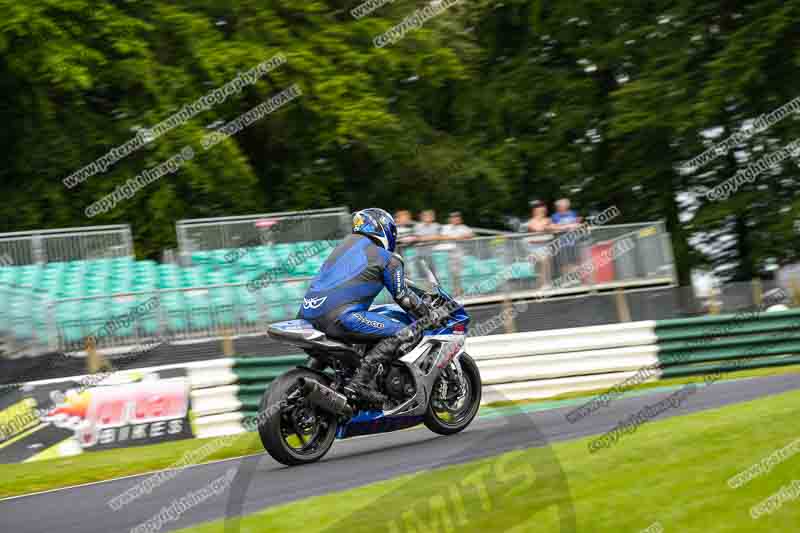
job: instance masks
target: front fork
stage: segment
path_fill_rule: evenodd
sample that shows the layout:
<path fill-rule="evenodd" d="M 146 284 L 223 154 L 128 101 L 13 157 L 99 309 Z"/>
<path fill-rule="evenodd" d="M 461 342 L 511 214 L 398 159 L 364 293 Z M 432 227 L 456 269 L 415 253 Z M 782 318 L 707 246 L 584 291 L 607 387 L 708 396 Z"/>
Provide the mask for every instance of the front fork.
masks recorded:
<path fill-rule="evenodd" d="M 460 363 L 460 353 L 463 353 L 463 349 L 459 354 L 451 360 L 447 366 L 442 370 L 441 377 L 446 379 L 437 380 L 438 386 L 438 390 L 434 393 L 439 401 L 448 402 L 456 399 L 463 394 L 466 386 L 464 373 Z M 455 385 L 454 390 L 450 389 L 453 382 Z"/>

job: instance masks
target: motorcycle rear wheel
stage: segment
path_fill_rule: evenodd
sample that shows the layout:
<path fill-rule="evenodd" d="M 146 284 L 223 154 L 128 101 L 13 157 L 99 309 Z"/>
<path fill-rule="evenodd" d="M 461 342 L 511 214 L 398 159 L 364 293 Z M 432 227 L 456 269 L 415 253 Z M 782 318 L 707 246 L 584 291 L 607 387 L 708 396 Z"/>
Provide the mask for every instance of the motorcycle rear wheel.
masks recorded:
<path fill-rule="evenodd" d="M 331 384 L 318 374 L 303 368 L 297 368 L 285 373 L 273 381 L 263 396 L 258 415 L 264 419 L 258 426 L 259 435 L 266 451 L 277 461 L 288 466 L 293 466 L 312 463 L 321 459 L 329 450 L 335 440 L 337 425 L 335 416 L 314 407 L 302 405 L 302 401 L 289 402 L 285 405 L 280 405 L 301 388 L 298 382 L 301 378 L 319 381 L 326 385 Z"/>

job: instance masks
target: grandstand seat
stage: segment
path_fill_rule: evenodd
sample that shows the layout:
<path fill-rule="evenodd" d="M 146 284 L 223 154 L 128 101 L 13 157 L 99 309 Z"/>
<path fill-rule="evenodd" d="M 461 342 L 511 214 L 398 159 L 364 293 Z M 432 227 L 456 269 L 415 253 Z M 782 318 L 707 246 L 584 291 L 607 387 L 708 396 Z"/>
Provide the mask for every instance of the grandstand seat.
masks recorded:
<path fill-rule="evenodd" d="M 197 290 L 184 291 L 184 298 L 188 312 L 189 324 L 191 329 L 199 330 L 200 329 L 207 329 L 211 325 L 210 314 L 209 290 L 205 289 L 199 289 Z"/>
<path fill-rule="evenodd" d="M 227 278 L 226 273 L 221 270 L 215 269 L 210 268 L 204 272 L 204 278 L 208 285 L 219 285 L 227 283 Z"/>
<path fill-rule="evenodd" d="M 78 341 L 83 337 L 82 332 L 80 316 L 81 310 L 81 304 L 77 301 L 64 301 L 55 303 L 55 315 L 57 326 L 62 333 L 65 339 L 69 342 L 74 342 Z"/>
<path fill-rule="evenodd" d="M 257 298 L 262 300 L 269 321 L 274 321 L 282 320 L 287 314 L 286 305 L 287 295 L 284 289 L 281 285 L 272 283 L 260 289 L 253 295 L 259 294 Z"/>
<path fill-rule="evenodd" d="M 136 296 L 136 304 L 140 309 L 153 308 L 149 311 L 139 313 L 137 321 L 139 330 L 143 335 L 152 337 L 157 335 L 161 328 L 160 320 L 161 312 L 160 306 L 164 303 L 159 299 L 159 306 L 153 306 L 149 300 L 154 296 L 149 294 L 145 294 Z"/>
<path fill-rule="evenodd" d="M 212 314 L 215 325 L 221 325 L 225 327 L 231 327 L 234 322 L 234 312 L 235 294 L 233 288 L 229 287 L 219 287 L 209 289 L 209 300 Z"/>
<path fill-rule="evenodd" d="M 107 308 L 106 303 L 103 299 L 91 299 L 81 303 L 79 308 L 80 314 L 80 319 L 83 329 L 88 330 L 93 335 L 100 337 L 107 335 L 107 332 L 103 326 L 111 317 L 111 311 L 116 317 L 120 312 L 116 307 L 112 310 Z M 118 334 L 114 331 L 114 335 Z"/>
<path fill-rule="evenodd" d="M 259 304 L 255 293 L 251 291 L 245 286 L 233 287 L 237 305 L 241 311 L 239 318 L 246 323 L 250 324 L 258 322 L 260 314 L 259 311 Z"/>
<path fill-rule="evenodd" d="M 165 291 L 160 294 L 160 305 L 167 318 L 167 328 L 173 333 L 186 331 L 187 326 L 187 314 L 188 310 L 185 305 L 182 291 Z"/>
<path fill-rule="evenodd" d="M 511 275 L 512 279 L 527 279 L 535 277 L 533 267 L 531 263 L 527 262 L 516 262 L 512 264 L 511 271 Z"/>
<path fill-rule="evenodd" d="M 284 303 L 289 304 L 287 305 L 298 307 L 307 291 L 308 282 L 292 282 L 284 284 L 284 292 L 285 296 Z"/>
<path fill-rule="evenodd" d="M 199 267 L 187 267 L 182 270 L 181 275 L 181 287 L 186 288 L 201 287 L 206 285 L 205 273 L 203 268 Z"/>

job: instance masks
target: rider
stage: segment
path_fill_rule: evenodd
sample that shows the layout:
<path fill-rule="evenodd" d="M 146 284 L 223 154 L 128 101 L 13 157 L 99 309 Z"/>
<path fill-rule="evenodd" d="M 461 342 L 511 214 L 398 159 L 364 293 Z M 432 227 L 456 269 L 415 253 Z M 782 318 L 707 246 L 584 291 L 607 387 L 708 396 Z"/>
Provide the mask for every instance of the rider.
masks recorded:
<path fill-rule="evenodd" d="M 381 405 L 386 398 L 377 390 L 374 381 L 375 372 L 380 363 L 390 361 L 401 347 L 413 346 L 418 342 L 421 334 L 420 328 L 410 328 L 401 322 L 369 310 L 371 303 L 385 286 L 402 309 L 416 319 L 432 314 L 434 322 L 444 318 L 429 310 L 420 297 L 406 286 L 403 259 L 395 252 L 397 229 L 393 216 L 381 209 L 369 208 L 353 214 L 352 233 L 335 248 L 311 283 L 297 317 L 307 320 L 330 337 L 349 342 L 367 344 L 373 346 L 363 359 L 348 387 L 354 393 L 374 405 Z"/>

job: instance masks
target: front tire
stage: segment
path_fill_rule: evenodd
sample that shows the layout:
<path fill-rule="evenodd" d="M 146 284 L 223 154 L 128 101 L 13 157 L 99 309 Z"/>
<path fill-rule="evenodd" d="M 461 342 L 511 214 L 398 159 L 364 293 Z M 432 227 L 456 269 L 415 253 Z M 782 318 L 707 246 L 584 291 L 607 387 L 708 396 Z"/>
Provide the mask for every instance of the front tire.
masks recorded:
<path fill-rule="evenodd" d="M 319 374 L 303 368 L 297 368 L 285 373 L 276 379 L 264 394 L 258 413 L 268 413 L 258 427 L 259 435 L 266 451 L 277 461 L 288 466 L 293 466 L 312 463 L 321 459 L 329 450 L 336 436 L 337 422 L 336 417 L 317 408 L 304 405 L 302 401 L 293 404 L 287 400 L 292 394 L 297 395 L 300 388 L 298 381 L 302 378 L 320 381 L 326 385 L 330 385 L 329 381 L 322 378 Z M 314 419 L 313 423 L 304 423 Z M 285 401 L 288 405 L 280 405 Z"/>
<path fill-rule="evenodd" d="M 466 386 L 465 397 L 461 406 L 456 402 L 444 402 L 432 396 L 428 406 L 424 420 L 426 427 L 437 434 L 446 435 L 454 434 L 464 430 L 472 421 L 477 414 L 480 406 L 482 389 L 482 382 L 477 364 L 465 351 L 458 359 L 462 369 Z M 437 386 L 440 380 L 444 379 L 444 376 L 440 376 L 433 394 L 437 394 Z"/>

